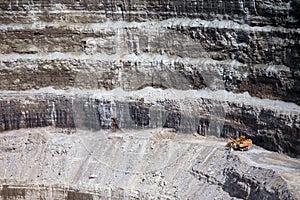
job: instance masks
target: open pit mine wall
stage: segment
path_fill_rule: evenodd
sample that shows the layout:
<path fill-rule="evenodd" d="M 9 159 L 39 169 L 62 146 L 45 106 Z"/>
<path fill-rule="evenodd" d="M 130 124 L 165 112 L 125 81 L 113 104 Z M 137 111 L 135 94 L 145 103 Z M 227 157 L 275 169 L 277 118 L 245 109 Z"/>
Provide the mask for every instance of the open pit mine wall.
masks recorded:
<path fill-rule="evenodd" d="M 299 4 L 298 0 L 252 1 L 237 0 L 229 1 L 184 1 L 180 0 L 158 1 L 109 1 L 83 0 L 79 1 L 65 0 L 36 1 L 26 0 L 10 0 L 0 2 L 1 19 L 0 34 L 0 90 L 13 90 L 17 91 L 35 89 L 51 86 L 56 89 L 79 88 L 110 90 L 120 87 L 127 91 L 133 91 L 148 87 L 167 89 L 172 88 L 183 90 L 196 89 L 226 90 L 236 93 L 248 92 L 252 96 L 296 103 L 300 105 L 300 56 Z M 214 134 L 220 136 L 235 131 L 237 133 L 246 129 L 256 144 L 272 150 L 281 151 L 294 156 L 299 155 L 299 114 L 286 112 L 282 114 L 274 108 L 265 109 L 261 107 L 249 106 L 232 102 L 225 102 L 227 107 L 226 116 L 223 131 L 216 130 Z M 8 101 L 1 99 L 1 131 L 29 127 L 35 127 L 52 125 L 72 128 L 81 123 L 71 107 L 81 102 L 67 97 L 46 96 L 21 101 L 18 96 Z M 185 119 L 194 115 L 176 111 L 176 106 L 171 108 L 173 114 L 164 114 L 160 121 L 154 122 L 155 118 L 144 119 L 142 112 L 148 112 L 143 103 L 131 104 L 127 102 L 119 102 L 114 105 L 126 105 L 126 109 L 120 108 L 120 113 L 125 113 L 130 118 L 120 117 L 115 119 L 121 128 L 126 128 L 126 119 L 135 126 L 150 127 L 162 126 L 175 128 L 179 131 L 197 131 L 201 134 L 205 134 L 205 130 L 213 120 L 214 116 L 213 112 L 204 114 L 206 108 L 202 105 L 203 113 L 191 124 L 185 124 Z M 91 110 L 83 113 L 93 116 L 88 127 L 108 126 L 109 122 L 99 118 L 98 101 L 85 99 Z M 163 105 L 163 113 L 171 111 Z"/>
<path fill-rule="evenodd" d="M 209 88 L 214 89 L 223 89 L 237 93 L 248 91 L 253 96 L 264 98 L 283 100 L 300 104 L 300 58 L 300 36 L 299 25 L 299 0 L 273 1 L 249 0 L 217 1 L 185 0 L 154 1 L 136 0 L 110 1 L 82 0 L 78 1 L 64 0 L 39 1 L 19 0 L 10 0 L 0 2 L 1 19 L 0 34 L 1 45 L 0 50 L 0 90 L 24 90 L 49 86 L 64 89 L 70 87 L 85 86 L 109 90 L 118 87 L 128 90 L 135 90 L 149 86 L 162 88 L 193 89 Z M 94 74 L 94 79 L 89 83 L 82 83 L 82 74 Z"/>
<path fill-rule="evenodd" d="M 133 129 L 166 128 L 172 128 L 181 133 L 196 133 L 205 136 L 213 135 L 218 137 L 245 135 L 253 139 L 254 144 L 258 145 L 270 150 L 282 152 L 295 157 L 300 156 L 300 148 L 299 139 L 300 125 L 299 112 L 288 112 L 275 110 L 271 107 L 265 107 L 253 106 L 236 102 L 222 102 L 204 98 L 191 101 L 187 100 L 159 100 L 147 103 L 137 100 L 126 101 L 98 99 L 79 97 L 57 96 L 56 95 L 44 94 L 45 95 L 25 96 L 18 96 L 6 98 L 2 98 L 0 102 L 0 131 L 13 130 L 23 128 L 32 128 L 49 126 L 53 126 L 63 128 L 74 128 L 91 130 L 95 131 L 103 129 Z M 189 107 L 191 110 L 183 109 Z"/>

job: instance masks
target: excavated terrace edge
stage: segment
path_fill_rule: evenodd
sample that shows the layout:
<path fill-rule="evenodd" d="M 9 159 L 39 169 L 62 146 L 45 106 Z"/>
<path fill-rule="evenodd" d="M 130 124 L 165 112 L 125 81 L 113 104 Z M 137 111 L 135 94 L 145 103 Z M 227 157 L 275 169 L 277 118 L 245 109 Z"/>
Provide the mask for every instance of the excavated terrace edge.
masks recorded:
<path fill-rule="evenodd" d="M 195 27 L 218 28 L 240 30 L 260 32 L 280 31 L 281 32 L 291 32 L 300 33 L 300 28 L 289 28 L 270 26 L 251 26 L 247 24 L 241 24 L 234 21 L 228 20 L 219 20 L 215 19 L 210 21 L 208 20 L 195 19 L 185 18 L 172 18 L 160 21 L 156 20 L 154 21 L 138 22 L 116 21 L 107 21 L 99 23 L 66 23 L 68 24 L 57 22 L 38 22 L 30 24 L 19 24 L 15 23 L 9 24 L 4 24 L 0 25 L 0 30 L 4 30 L 41 29 L 49 27 L 58 28 L 65 28 L 69 30 L 91 30 L 95 31 L 110 28 L 108 29 L 129 28 L 144 28 L 148 29 L 155 28 L 171 28 L 179 26 L 182 27 Z"/>
<path fill-rule="evenodd" d="M 76 88 L 71 88 L 66 90 L 56 89 L 52 87 L 47 87 L 36 90 L 18 91 L 0 91 L 1 99 L 6 99 L 17 98 L 22 96 L 39 95 L 60 95 L 72 97 L 79 96 L 83 96 L 91 98 L 100 99 L 102 98 L 114 100 L 122 100 L 139 99 L 144 98 L 145 102 L 161 99 L 179 100 L 203 98 L 210 99 L 222 102 L 231 102 L 235 103 L 240 104 L 250 105 L 254 107 L 265 108 L 279 112 L 288 112 L 292 114 L 300 115 L 300 106 L 294 103 L 286 102 L 278 100 L 262 99 L 255 97 L 250 96 L 248 92 L 240 94 L 229 92 L 225 90 L 218 90 L 214 91 L 210 90 L 185 90 L 167 89 L 165 90 L 148 87 L 135 91 L 125 91 L 121 88 L 117 88 L 113 90 L 84 90 Z"/>

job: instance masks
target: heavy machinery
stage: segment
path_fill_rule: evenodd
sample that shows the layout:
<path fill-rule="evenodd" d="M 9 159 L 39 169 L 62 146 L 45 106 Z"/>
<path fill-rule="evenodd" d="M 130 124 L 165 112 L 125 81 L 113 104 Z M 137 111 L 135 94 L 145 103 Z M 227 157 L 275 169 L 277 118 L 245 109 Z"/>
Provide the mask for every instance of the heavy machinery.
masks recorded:
<path fill-rule="evenodd" d="M 226 144 L 228 145 L 225 145 L 231 149 L 245 151 L 249 149 L 252 145 L 252 140 L 250 139 L 246 139 L 246 137 L 245 136 L 241 136 L 235 139 L 232 137 L 228 135 L 227 136 L 231 141 Z"/>

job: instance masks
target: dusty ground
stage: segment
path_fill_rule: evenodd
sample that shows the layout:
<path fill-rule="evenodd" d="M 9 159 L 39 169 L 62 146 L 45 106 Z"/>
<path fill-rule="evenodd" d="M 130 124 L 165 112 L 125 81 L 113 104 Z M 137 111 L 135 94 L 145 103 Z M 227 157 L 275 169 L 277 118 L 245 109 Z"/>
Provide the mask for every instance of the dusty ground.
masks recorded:
<path fill-rule="evenodd" d="M 97 132 L 66 130 L 49 128 L 25 129 L 15 131 L 5 132 L 0 135 L 0 173 L 2 189 L 2 199 L 9 197 L 22 197 L 26 199 L 75 199 L 81 197 L 87 199 L 101 199 L 105 198 L 126 199 L 132 198 L 153 199 L 161 198 L 166 199 L 222 199 L 263 197 L 264 200 L 274 197 L 296 199 L 300 197 L 300 160 L 291 158 L 285 155 L 267 151 L 256 146 L 247 152 L 229 151 L 225 149 L 226 140 L 213 137 L 200 137 L 184 134 L 178 134 L 166 129 L 144 130 L 124 130 L 116 132 L 101 131 Z"/>

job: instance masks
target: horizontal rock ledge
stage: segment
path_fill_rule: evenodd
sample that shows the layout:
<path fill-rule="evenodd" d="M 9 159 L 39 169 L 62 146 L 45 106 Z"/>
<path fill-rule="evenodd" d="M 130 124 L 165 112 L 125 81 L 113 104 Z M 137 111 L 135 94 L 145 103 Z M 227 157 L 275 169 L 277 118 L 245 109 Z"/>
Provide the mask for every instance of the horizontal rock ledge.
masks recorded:
<path fill-rule="evenodd" d="M 89 0 L 77 2 L 63 1 L 46 1 L 42 0 L 36 1 L 24 1 L 20 2 L 16 0 L 5 2 L 0 3 L 0 10 L 5 13 L 3 20 L 5 23 L 19 22 L 31 23 L 37 19 L 41 21 L 51 21 L 80 22 L 85 23 L 91 21 L 121 20 L 132 21 L 139 21 L 167 19 L 174 17 L 183 17 L 209 19 L 231 19 L 250 24 L 263 25 L 278 24 L 291 27 L 296 25 L 298 20 L 297 9 L 297 3 L 292 0 L 283 2 L 281 1 L 240 1 L 236 0 L 228 2 L 226 1 L 218 1 L 214 0 L 210 1 L 190 1 L 172 0 L 167 2 L 155 1 L 121 1 L 101 2 L 93 0 Z"/>
<path fill-rule="evenodd" d="M 3 54 L 0 58 L 0 76 L 1 80 L 0 85 L 0 89 L 5 90 L 26 90 L 35 89 L 52 86 L 58 89 L 66 89 L 72 87 L 94 89 L 102 89 L 111 90 L 120 87 L 127 91 L 132 91 L 142 89 L 149 86 L 165 89 L 201 89 L 206 88 L 214 90 L 218 89 L 230 91 L 237 93 L 249 92 L 252 96 L 290 101 L 300 104 L 299 89 L 299 73 L 284 65 L 274 65 L 270 64 L 256 65 L 247 65 L 234 60 L 217 60 L 203 57 L 197 58 L 183 57 L 185 58 L 156 54 L 144 54 L 138 55 L 132 54 L 128 54 L 121 56 L 116 55 L 96 54 L 92 55 L 68 53 L 51 53 L 47 54 Z"/>
<path fill-rule="evenodd" d="M 0 130 L 4 131 L 25 128 L 32 128 L 50 126 L 91 130 L 112 129 L 149 129 L 162 127 L 173 128 L 176 132 L 203 135 L 212 135 L 220 137 L 245 135 L 253 139 L 254 143 L 267 149 L 282 152 L 298 158 L 300 154 L 299 143 L 299 106 L 278 101 L 262 100 L 245 95 L 237 95 L 226 92 L 214 92 L 163 90 L 146 88 L 140 91 L 132 92 L 125 92 L 121 90 L 106 91 L 90 90 L 90 93 L 77 90 L 67 92 L 51 90 L 15 93 L 11 92 L 1 92 L 0 105 L 1 112 L 0 119 Z"/>

